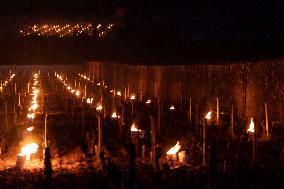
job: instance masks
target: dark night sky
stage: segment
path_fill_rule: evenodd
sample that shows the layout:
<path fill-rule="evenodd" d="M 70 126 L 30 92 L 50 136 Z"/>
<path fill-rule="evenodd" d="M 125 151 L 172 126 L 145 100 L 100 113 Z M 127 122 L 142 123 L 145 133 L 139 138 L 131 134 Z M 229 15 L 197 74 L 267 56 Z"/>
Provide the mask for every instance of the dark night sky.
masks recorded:
<path fill-rule="evenodd" d="M 109 60 L 152 62 L 174 61 L 179 62 L 202 60 L 209 61 L 218 60 L 257 59 L 282 56 L 282 51 L 284 39 L 284 19 L 283 4 L 281 0 L 241 0 L 237 1 L 219 0 L 162 0 L 94 0 L 90 1 L 60 0 L 0 0 L 0 56 L 3 57 L 2 64 L 23 63 L 47 63 L 51 62 L 58 63 L 73 63 L 96 59 Z M 80 21 L 101 22 L 115 19 L 115 13 L 118 8 L 124 9 L 124 16 L 119 18 L 124 23 L 122 27 L 109 37 L 104 39 L 70 39 L 66 40 L 48 39 L 23 39 L 18 34 L 19 25 L 30 23 L 51 22 L 76 22 Z"/>

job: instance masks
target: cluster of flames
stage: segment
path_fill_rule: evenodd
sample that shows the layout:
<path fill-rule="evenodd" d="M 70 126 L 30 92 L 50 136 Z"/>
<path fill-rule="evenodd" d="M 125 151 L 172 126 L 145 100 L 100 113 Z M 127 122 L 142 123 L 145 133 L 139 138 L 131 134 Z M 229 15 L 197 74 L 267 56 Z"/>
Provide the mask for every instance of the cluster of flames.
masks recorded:
<path fill-rule="evenodd" d="M 4 81 L 4 83 L 1 82 L 0 91 L 1 93 L 3 91 L 3 87 L 6 87 L 8 84 L 10 82 L 14 79 L 15 75 L 16 74 L 11 74 L 9 78 L 8 79 Z"/>
<path fill-rule="evenodd" d="M 99 24 L 95 25 L 91 23 L 70 23 L 66 24 L 41 24 L 27 25 L 23 27 L 19 31 L 21 35 L 25 36 L 36 36 L 51 37 L 49 36 L 58 37 L 72 37 L 82 35 L 86 35 L 93 36 L 102 37 L 106 35 L 110 32 L 112 31 L 114 25 L 113 23 L 103 24 L 105 25 Z"/>

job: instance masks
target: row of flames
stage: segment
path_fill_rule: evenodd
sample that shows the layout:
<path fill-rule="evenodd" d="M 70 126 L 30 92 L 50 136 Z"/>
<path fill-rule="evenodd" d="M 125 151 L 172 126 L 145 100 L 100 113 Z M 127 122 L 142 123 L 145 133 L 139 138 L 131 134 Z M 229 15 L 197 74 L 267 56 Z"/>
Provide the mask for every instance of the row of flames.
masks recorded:
<path fill-rule="evenodd" d="M 94 97 L 86 98 L 87 94 L 87 90 L 85 85 L 85 90 L 82 92 L 79 91 L 81 90 L 76 90 L 72 87 L 70 83 L 68 85 L 67 80 L 67 76 L 64 80 L 63 77 L 63 76 L 55 72 L 55 75 L 58 80 L 62 83 L 71 94 L 75 94 L 78 97 L 82 98 L 82 102 L 84 100 L 86 100 L 86 103 L 91 105 L 92 104 L 94 103 Z M 120 116 L 114 111 L 111 116 L 113 119 L 120 118 Z M 81 75 L 79 74 L 82 78 L 89 81 L 93 83 L 94 82 L 89 80 L 91 79 L 86 77 L 87 76 Z M 99 107 L 102 105 L 99 105 L 95 108 L 99 111 L 99 108 L 101 112 L 102 108 Z M 121 92 L 119 91 L 118 91 L 114 94 L 118 94 L 116 95 L 121 96 Z M 75 81 L 75 85 L 74 87 L 76 87 L 76 79 Z M 108 86 L 104 86 L 105 90 L 107 87 Z M 109 91 L 113 93 L 114 93 L 113 89 L 112 91 Z M 97 84 L 99 86 L 100 84 L 101 83 Z M 82 93 L 82 97 L 81 95 Z"/>
<path fill-rule="evenodd" d="M 35 113 L 37 109 L 39 106 L 37 102 L 39 94 L 38 84 L 39 85 L 38 79 L 38 75 L 36 72 L 33 76 L 32 96 L 32 104 L 30 108 L 28 109 L 29 113 L 27 114 L 27 118 L 31 120 L 33 120 L 35 117 Z M 34 143 L 29 143 L 22 147 L 21 148 L 21 152 L 17 155 L 21 156 L 25 156 L 26 158 L 26 160 L 30 160 L 30 156 L 38 151 L 38 144 Z M 25 129 L 29 132 L 30 132 L 35 128 L 32 126 Z"/>
<path fill-rule="evenodd" d="M 64 77 L 63 76 L 58 74 L 55 72 L 55 75 L 58 80 L 64 85 L 62 86 L 65 86 L 68 91 L 72 94 L 74 94 L 79 97 L 81 94 L 81 92 L 80 91 L 73 88 L 69 85 L 67 83 L 67 78 L 66 80 L 62 78 Z"/>
<path fill-rule="evenodd" d="M 122 98 L 122 92 L 120 90 L 116 89 L 112 89 L 108 91 L 114 96 L 112 97 Z M 91 78 L 83 74 L 78 74 L 80 77 L 88 82 L 93 83 L 95 83 L 95 81 L 90 79 Z M 96 85 L 105 89 L 106 90 L 108 90 L 109 86 L 105 84 L 105 81 L 101 82 L 96 83 Z M 111 116 L 111 118 L 115 119 L 120 117 L 114 110 Z M 129 98 L 132 102 L 136 99 L 136 98 L 135 94 L 132 94 Z M 93 98 L 87 98 L 87 103 L 92 104 L 93 102 Z M 145 103 L 147 105 L 152 103 L 151 99 L 147 99 Z M 126 89 L 125 87 L 124 99 L 126 100 L 128 98 L 126 93 Z M 85 92 L 86 94 L 86 91 Z"/>
<path fill-rule="evenodd" d="M 14 79 L 15 75 L 16 74 L 11 74 L 9 78 L 10 79 L 5 80 L 3 84 L 1 81 L 0 92 L 3 92 L 3 88 L 7 86 L 9 83 L 10 82 Z"/>
<path fill-rule="evenodd" d="M 98 23 L 99 24 L 95 25 L 91 23 L 68 23 L 64 24 L 42 24 L 26 25 L 22 27 L 19 31 L 21 35 L 25 37 L 30 36 L 36 36 L 51 37 L 49 36 L 58 37 L 72 37 L 82 35 L 95 36 L 100 37 L 104 37 L 111 33 L 113 29 L 114 25 L 113 23 L 102 24 Z"/>
<path fill-rule="evenodd" d="M 116 90 L 112 89 L 108 92 L 113 93 L 113 95 L 118 96 L 122 98 L 122 94 L 120 90 Z M 94 80 L 91 80 L 90 77 L 87 76 L 83 74 L 78 74 L 81 78 L 92 83 L 94 83 Z M 99 82 L 95 85 L 99 86 L 103 85 L 103 86 L 106 90 L 108 87 L 105 83 L 105 81 L 101 82 Z M 130 97 L 129 95 L 129 99 L 132 101 L 136 99 L 136 97 L 133 93 Z M 148 105 L 152 103 L 152 100 L 151 99 L 147 99 L 145 102 L 146 105 Z M 126 92 L 126 87 L 125 89 L 124 87 L 125 91 L 124 96 L 123 94 L 125 101 L 128 98 Z M 174 105 L 170 105 L 169 110 L 174 111 L 175 109 Z M 116 117 L 115 116 L 115 114 L 113 114 L 112 118 Z"/>

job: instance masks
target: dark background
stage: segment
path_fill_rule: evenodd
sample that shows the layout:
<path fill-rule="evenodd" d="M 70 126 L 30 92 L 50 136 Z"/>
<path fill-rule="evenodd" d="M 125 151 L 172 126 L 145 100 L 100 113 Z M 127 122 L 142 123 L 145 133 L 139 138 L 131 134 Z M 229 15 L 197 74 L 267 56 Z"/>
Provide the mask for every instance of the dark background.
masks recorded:
<path fill-rule="evenodd" d="M 252 0 L 248 1 L 208 0 L 200 0 L 196 1 L 190 0 L 154 0 L 95 0 L 91 1 L 59 0 L 11 0 L 1 0 L 0 5 L 0 64 L 67 64 L 82 63 L 86 61 L 95 60 L 150 64 L 189 64 L 199 62 L 213 62 L 222 63 L 228 61 L 267 59 L 282 57 L 283 53 L 284 29 L 283 30 L 284 20 L 283 2 L 279 0 Z M 42 38 L 30 37 L 26 38 L 19 35 L 19 28 L 24 25 L 38 23 L 68 23 L 71 22 L 88 22 L 95 23 L 114 22 L 119 23 L 111 35 L 104 38 L 90 37 L 64 38 Z"/>

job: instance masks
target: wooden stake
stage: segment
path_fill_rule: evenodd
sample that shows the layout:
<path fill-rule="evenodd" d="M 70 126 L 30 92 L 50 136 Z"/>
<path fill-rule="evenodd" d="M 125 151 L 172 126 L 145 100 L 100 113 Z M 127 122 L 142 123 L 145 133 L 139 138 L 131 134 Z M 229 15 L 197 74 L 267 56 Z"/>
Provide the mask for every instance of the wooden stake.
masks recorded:
<path fill-rule="evenodd" d="M 199 124 L 199 117 L 198 119 L 199 115 L 198 117 L 199 113 L 198 103 L 196 103 L 195 106 L 195 129 Z"/>
<path fill-rule="evenodd" d="M 141 86 L 140 93 L 140 101 L 144 100 L 143 99 L 143 90 Z"/>
<path fill-rule="evenodd" d="M 269 129 L 268 116 L 268 112 L 267 103 L 265 103 L 265 117 L 266 123 L 265 121 L 266 129 L 266 135 L 269 136 Z"/>
<path fill-rule="evenodd" d="M 124 98 L 125 96 L 124 100 L 126 101 L 127 97 L 127 92 L 125 91 L 127 91 L 125 87 Z"/>
<path fill-rule="evenodd" d="M 206 131 L 207 119 L 205 119 L 203 126 L 203 144 L 202 153 L 203 157 L 202 162 L 202 166 L 205 167 L 206 165 L 206 133 L 205 129 Z"/>
<path fill-rule="evenodd" d="M 73 98 L 72 111 L 72 118 L 74 122 L 74 111 L 75 107 L 76 103 L 75 105 L 75 99 Z"/>
<path fill-rule="evenodd" d="M 154 117 L 150 116 L 151 124 L 151 159 L 153 167 L 155 167 L 155 150 L 156 136 L 155 136 L 156 134 L 155 121 Z"/>
<path fill-rule="evenodd" d="M 145 144 L 143 144 L 142 147 L 142 154 L 141 152 L 142 158 L 142 162 L 145 163 Z"/>
<path fill-rule="evenodd" d="M 17 115 L 16 114 L 16 109 L 15 100 L 14 102 L 13 106 L 14 104 L 13 111 L 14 124 L 16 124 Z"/>
<path fill-rule="evenodd" d="M 216 121 L 218 126 L 219 124 L 219 99 L 217 96 L 216 101 L 217 104 L 215 105 L 217 106 L 216 109 L 217 114 L 217 118 Z"/>
<path fill-rule="evenodd" d="M 132 120 L 133 119 L 134 109 L 134 100 L 131 100 L 132 103 L 130 104 L 132 105 L 131 108 L 132 112 L 131 110 L 132 115 L 131 113 L 132 116 Z"/>
<path fill-rule="evenodd" d="M 158 135 L 159 137 L 161 126 L 161 110 L 162 112 L 161 102 L 160 95 L 158 95 L 158 100 L 157 98 L 158 103 L 157 101 L 158 105 L 157 103 L 158 107 Z"/>
<path fill-rule="evenodd" d="M 49 147 L 48 146 L 47 137 L 47 112 L 45 111 L 44 127 L 45 131 L 44 129 L 44 140 L 45 148 Z"/>
<path fill-rule="evenodd" d="M 99 156 L 97 156 L 99 164 L 101 165 L 102 163 L 100 160 L 100 155 L 102 148 L 102 122 L 101 118 L 102 114 L 103 113 L 99 112 L 98 119 L 98 151 L 97 155 Z"/>
<path fill-rule="evenodd" d="M 8 103 L 6 99 L 5 104 L 5 125 L 7 129 L 8 126 Z"/>
<path fill-rule="evenodd" d="M 129 98 L 130 92 L 129 87 L 129 83 L 127 86 L 127 95 Z"/>
<path fill-rule="evenodd" d="M 123 103 L 122 108 L 121 112 L 122 110 L 121 115 L 122 113 L 121 118 L 121 124 L 122 126 L 126 124 L 124 122 L 124 118 L 125 114 L 124 116 L 125 112 L 125 108 Z"/>
<path fill-rule="evenodd" d="M 253 160 L 253 165 L 255 165 L 256 161 L 256 129 L 253 134 L 253 157 L 252 162 Z"/>
<path fill-rule="evenodd" d="M 231 137 L 234 137 L 234 108 L 232 103 L 231 112 L 231 128 L 230 129 Z"/>
<path fill-rule="evenodd" d="M 22 94 L 18 93 L 18 106 L 21 107 L 21 95 Z"/>
<path fill-rule="evenodd" d="M 83 139 L 85 135 L 85 105 L 83 101 L 82 103 L 82 135 Z"/>
<path fill-rule="evenodd" d="M 190 126 L 192 123 L 192 99 L 190 96 L 189 110 L 189 116 Z"/>

